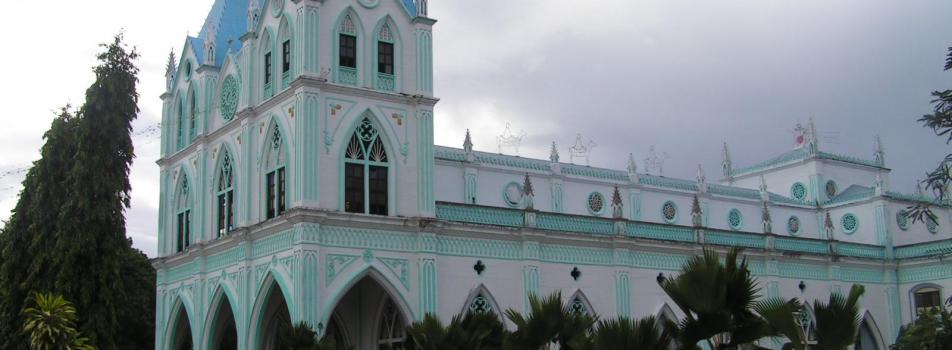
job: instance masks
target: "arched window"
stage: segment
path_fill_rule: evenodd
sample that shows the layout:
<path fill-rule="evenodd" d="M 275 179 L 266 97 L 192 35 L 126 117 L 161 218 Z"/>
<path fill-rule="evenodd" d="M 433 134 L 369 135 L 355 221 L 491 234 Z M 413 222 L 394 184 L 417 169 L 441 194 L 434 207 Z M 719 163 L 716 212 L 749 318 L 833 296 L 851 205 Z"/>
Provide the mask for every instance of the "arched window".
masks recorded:
<path fill-rule="evenodd" d="M 279 32 L 279 36 L 281 44 L 282 60 L 281 70 L 282 86 L 281 84 L 282 89 L 287 88 L 290 83 L 291 65 L 292 59 L 290 30 L 286 19 L 281 21 Z"/>
<path fill-rule="evenodd" d="M 233 163 L 230 155 L 227 150 L 223 148 L 223 153 L 218 173 L 217 196 L 218 224 L 217 226 L 219 238 L 234 230 L 234 180 Z"/>
<path fill-rule="evenodd" d="M 377 34 L 377 67 L 376 88 L 382 90 L 391 91 L 395 91 L 395 41 L 393 31 L 389 22 L 385 22 L 380 28 Z"/>
<path fill-rule="evenodd" d="M 382 309 L 379 322 L 378 335 L 378 340 L 379 348 L 384 349 L 397 349 L 401 348 L 406 339 L 405 329 L 406 325 L 395 303 L 388 297 Z"/>
<path fill-rule="evenodd" d="M 184 108 L 182 100 L 180 96 L 176 108 L 176 125 L 176 151 L 184 147 L 185 141 L 185 132 L 186 124 Z"/>
<path fill-rule="evenodd" d="M 812 307 L 808 304 L 803 304 L 800 310 L 795 314 L 797 323 L 802 331 L 805 339 L 810 344 L 816 344 L 816 336 L 815 332 L 816 328 L 815 317 L 813 316 Z"/>
<path fill-rule="evenodd" d="M 357 85 L 357 59 L 358 47 L 357 43 L 358 33 L 356 24 L 352 13 L 347 13 L 340 22 L 338 29 L 338 62 L 337 82 L 342 84 L 353 85 Z"/>
<path fill-rule="evenodd" d="M 930 313 L 934 310 L 938 310 L 941 306 L 942 300 L 941 295 L 941 291 L 937 285 L 929 284 L 915 288 L 912 292 L 915 314 L 917 318 L 921 315 Z"/>
<path fill-rule="evenodd" d="M 568 309 L 573 313 L 579 315 L 591 315 L 592 311 L 591 307 L 586 297 L 582 293 L 581 291 L 577 291 L 569 300 Z"/>
<path fill-rule="evenodd" d="M 191 219 L 190 210 L 190 187 L 187 177 L 183 174 L 181 178 L 177 193 L 176 208 L 176 252 L 182 252 L 187 249 L 190 244 Z"/>
<path fill-rule="evenodd" d="M 346 212 L 379 215 L 388 215 L 388 178 L 389 166 L 387 153 L 379 134 L 370 119 L 365 118 L 359 124 L 349 142 L 345 152 L 344 175 L 345 179 L 344 184 L 344 207 Z"/>
<path fill-rule="evenodd" d="M 273 125 L 269 137 L 269 153 L 268 160 L 265 171 L 265 182 L 266 190 L 265 197 L 267 201 L 266 206 L 266 218 L 269 219 L 279 216 L 285 212 L 286 206 L 286 191 L 287 183 L 286 178 L 285 155 L 285 150 L 284 141 L 280 130 L 277 125 Z"/>
<path fill-rule="evenodd" d="M 197 136 L 197 102 L 195 92 L 191 91 L 189 94 L 189 103 L 188 101 L 189 109 L 188 117 L 189 121 L 189 136 L 188 140 L 190 144 Z"/>
<path fill-rule="evenodd" d="M 265 99 L 273 96 L 273 61 L 271 37 L 270 32 L 265 32 L 261 47 L 262 51 L 263 75 L 263 95 Z"/>

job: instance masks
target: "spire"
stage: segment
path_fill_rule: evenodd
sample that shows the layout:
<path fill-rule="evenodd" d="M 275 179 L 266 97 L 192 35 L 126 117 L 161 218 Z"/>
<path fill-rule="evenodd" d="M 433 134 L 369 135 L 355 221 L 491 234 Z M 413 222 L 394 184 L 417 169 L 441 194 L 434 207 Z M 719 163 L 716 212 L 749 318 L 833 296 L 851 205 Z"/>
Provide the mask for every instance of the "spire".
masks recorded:
<path fill-rule="evenodd" d="M 885 166 L 885 157 L 884 148 L 881 139 L 878 134 L 875 138 L 875 143 L 874 158 L 877 164 L 881 166 Z"/>
<path fill-rule="evenodd" d="M 532 186 L 531 180 L 527 171 L 524 178 L 523 189 L 525 208 L 527 210 L 534 210 L 534 192 Z"/>
<path fill-rule="evenodd" d="M 722 155 L 722 169 L 724 177 L 728 179 L 732 179 L 732 165 L 727 143 L 726 140 L 723 144 Z"/>
<path fill-rule="evenodd" d="M 808 128 L 807 129 L 806 142 L 808 150 L 811 155 L 815 155 L 818 151 L 818 142 L 816 130 L 812 117 L 809 120 Z"/>
<path fill-rule="evenodd" d="M 559 163 L 559 154 L 557 148 L 556 142 L 554 141 L 553 141 L 551 146 L 550 155 L 550 161 L 553 163 Z"/>
<path fill-rule="evenodd" d="M 764 233 L 772 233 L 772 221 L 768 206 L 768 202 L 764 201 L 762 204 L 762 218 Z"/>
<path fill-rule="evenodd" d="M 696 181 L 697 187 L 699 192 L 706 192 L 706 178 L 701 164 L 698 164 L 697 171 Z"/>
<path fill-rule="evenodd" d="M 473 145 L 469 129 L 467 129 L 465 135 L 463 146 L 465 152 L 470 153 L 472 152 Z"/>
<path fill-rule="evenodd" d="M 623 210 L 623 203 L 621 195 L 619 189 L 617 185 L 614 185 L 614 191 L 612 197 L 613 218 L 620 219 L 624 217 Z"/>
<path fill-rule="evenodd" d="M 767 184 L 764 176 L 762 174 L 760 177 L 760 184 L 759 188 L 761 199 L 765 203 L 769 201 L 769 194 Z"/>
<path fill-rule="evenodd" d="M 173 48 L 169 53 L 165 76 L 167 80 L 167 89 L 171 89 L 174 79 L 176 72 L 176 61 L 174 52 Z"/>

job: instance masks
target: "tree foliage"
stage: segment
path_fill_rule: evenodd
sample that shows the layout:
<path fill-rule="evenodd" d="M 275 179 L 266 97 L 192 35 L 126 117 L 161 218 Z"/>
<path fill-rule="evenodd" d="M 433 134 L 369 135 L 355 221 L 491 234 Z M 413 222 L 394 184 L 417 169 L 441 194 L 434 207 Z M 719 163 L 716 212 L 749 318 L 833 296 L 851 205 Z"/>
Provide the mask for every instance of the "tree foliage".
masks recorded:
<path fill-rule="evenodd" d="M 74 324 L 77 319 L 75 308 L 60 295 L 36 293 L 31 299 L 33 306 L 24 309 L 25 322 L 22 330 L 29 338 L 29 345 L 31 350 L 92 350 L 96 348 L 88 344 L 88 339 L 84 337 L 74 328 Z"/>
<path fill-rule="evenodd" d="M 891 350 L 952 350 L 952 315 L 946 310 L 941 310 L 937 308 L 917 318 L 914 323 L 904 326 L 900 330 L 896 343 L 891 348 Z"/>
<path fill-rule="evenodd" d="M 853 285 L 847 296 L 835 292 L 830 295 L 828 302 L 815 301 L 813 311 L 816 322 L 816 328 L 815 332 L 817 341 L 816 349 L 823 350 L 845 350 L 857 340 L 852 336 L 843 336 L 857 334 L 860 321 L 859 306 L 858 301 L 865 291 L 864 287 L 860 285 Z"/>
<path fill-rule="evenodd" d="M 924 115 L 919 120 L 925 127 L 933 130 L 937 136 L 945 137 L 947 144 L 952 143 L 952 88 L 942 91 L 936 91 L 932 92 L 933 113 Z M 932 191 L 940 202 L 949 200 L 952 195 L 949 191 L 952 187 L 952 153 L 945 156 L 934 170 L 928 172 L 924 181 L 926 188 Z M 909 215 L 916 221 L 931 220 L 938 223 L 938 218 L 929 208 L 930 203 L 919 203 L 912 208 Z M 952 47 L 949 47 L 944 68 L 945 71 L 952 70 Z"/>
<path fill-rule="evenodd" d="M 17 331 L 27 297 L 34 291 L 53 291 L 74 302 L 78 313 L 82 315 L 77 327 L 102 349 L 148 348 L 154 346 L 155 274 L 145 255 L 131 246 L 131 241 L 126 237 L 124 212 L 130 205 L 129 170 L 134 157 L 131 135 L 132 123 L 138 112 L 136 51 L 126 48 L 119 34 L 112 43 L 102 45 L 103 50 L 97 57 L 101 63 L 92 69 L 97 79 L 87 90 L 85 103 L 76 112 L 65 108 L 45 135 L 46 143 L 41 150 L 41 159 L 35 162 L 23 183 L 23 189 L 12 216 L 0 235 L 0 349 L 25 349 L 25 341 Z"/>

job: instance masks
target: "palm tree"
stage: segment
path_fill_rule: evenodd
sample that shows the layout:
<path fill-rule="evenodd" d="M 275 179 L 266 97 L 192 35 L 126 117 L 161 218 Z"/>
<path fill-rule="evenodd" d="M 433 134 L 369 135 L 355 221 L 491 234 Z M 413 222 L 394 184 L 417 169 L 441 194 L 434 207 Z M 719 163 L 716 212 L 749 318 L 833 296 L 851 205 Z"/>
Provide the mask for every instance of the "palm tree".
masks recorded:
<path fill-rule="evenodd" d="M 59 295 L 50 293 L 45 294 L 35 293 L 30 301 L 35 305 L 27 308 L 23 311 L 26 320 L 22 331 L 30 337 L 30 348 L 34 350 L 51 350 L 55 349 L 74 350 L 91 350 L 96 348 L 88 344 L 88 340 L 80 335 L 74 326 L 77 320 L 76 311 L 72 304 Z"/>
<path fill-rule="evenodd" d="M 863 286 L 853 284 L 847 297 L 835 292 L 830 295 L 828 303 L 824 303 L 818 300 L 814 302 L 815 331 L 817 343 L 814 349 L 825 350 L 844 350 L 854 344 L 860 321 L 858 301 L 865 291 Z"/>
<path fill-rule="evenodd" d="M 284 350 L 338 350 L 346 348 L 337 344 L 329 337 L 324 337 L 319 340 L 316 333 L 307 322 L 302 321 L 292 326 L 282 327 L 280 335 L 278 339 L 278 348 Z"/>
<path fill-rule="evenodd" d="M 464 315 L 455 315 L 450 324 L 445 327 L 437 317 L 431 314 L 427 314 L 423 321 L 414 323 L 407 328 L 408 340 L 405 348 L 417 350 L 427 350 L 450 349 L 460 350 L 501 349 L 503 340 L 506 336 L 505 327 L 494 312 L 471 312 Z"/>
<path fill-rule="evenodd" d="M 658 321 L 653 315 L 636 321 L 623 317 L 615 319 L 599 321 L 591 341 L 591 349 L 634 349 L 657 350 L 669 350 L 673 340 L 668 331 L 659 326 Z"/>
<path fill-rule="evenodd" d="M 506 348 L 519 349 L 541 349 L 548 350 L 555 344 L 559 344 L 559 349 L 582 349 L 588 346 L 593 327 L 597 321 L 597 316 L 572 311 L 568 306 L 563 304 L 560 291 L 541 299 L 534 295 L 529 296 L 530 311 L 528 316 L 524 316 L 520 313 L 512 309 L 506 310 L 506 316 L 516 325 L 516 330 L 507 337 L 505 344 Z"/>
<path fill-rule="evenodd" d="M 791 331 L 788 323 L 793 323 L 793 311 L 798 303 L 795 299 L 788 300 L 772 299 L 758 303 L 760 289 L 748 270 L 746 258 L 742 258 L 738 264 L 739 249 L 733 247 L 727 254 L 725 261 L 721 263 L 719 253 L 705 248 L 703 255 L 692 257 L 682 268 L 681 272 L 678 276 L 659 279 L 660 286 L 685 315 L 683 320 L 671 329 L 681 349 L 694 349 L 699 342 L 706 342 L 711 349 L 735 349 L 743 345 L 751 345 L 761 338 L 783 334 Z M 779 320 L 783 327 L 776 327 L 760 315 L 766 315 Z"/>

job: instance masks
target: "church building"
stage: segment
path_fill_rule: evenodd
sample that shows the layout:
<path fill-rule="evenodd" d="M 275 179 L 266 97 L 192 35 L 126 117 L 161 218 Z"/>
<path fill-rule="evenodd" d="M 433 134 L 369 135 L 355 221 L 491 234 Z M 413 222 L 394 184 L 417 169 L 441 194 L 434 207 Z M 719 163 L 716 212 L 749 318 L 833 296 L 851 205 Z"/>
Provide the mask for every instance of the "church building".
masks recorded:
<path fill-rule="evenodd" d="M 700 168 L 696 179 L 680 179 L 648 174 L 628 155 L 618 154 L 618 170 L 563 162 L 554 144 L 549 159 L 534 159 L 476 150 L 468 135 L 459 148 L 434 145 L 433 32 L 436 20 L 428 16 L 427 0 L 216 0 L 198 36 L 186 38 L 179 57 L 170 54 L 163 102 L 157 272 L 156 349 L 273 349 L 280 326 L 305 320 L 320 334 L 358 350 L 399 347 L 406 339 L 405 327 L 431 313 L 446 321 L 461 313 L 527 309 L 528 296 L 560 292 L 572 309 L 606 318 L 656 316 L 675 319 L 683 316 L 658 285 L 658 278 L 676 273 L 687 259 L 708 247 L 720 251 L 741 246 L 764 295 L 813 301 L 864 284 L 857 348 L 887 350 L 902 325 L 913 321 L 921 310 L 944 304 L 952 287 L 952 212 L 948 202 L 932 204 L 939 222 L 914 222 L 906 215 L 908 206 L 935 200 L 921 191 L 905 195 L 891 190 L 884 146 L 876 139 L 869 158 L 834 154 L 821 149 L 813 121 L 801 128 L 793 150 L 752 166 L 735 166 L 724 144 L 720 181 L 708 181 Z M 801 318 L 806 330 L 814 320 L 806 311 Z M 779 349 L 780 342 L 765 341 L 762 345 Z"/>

